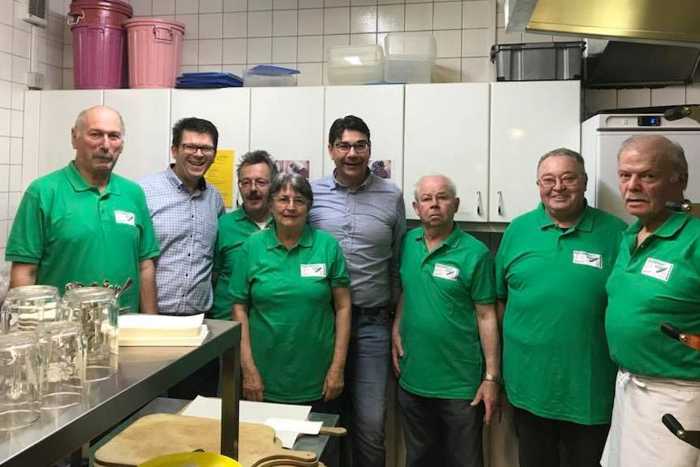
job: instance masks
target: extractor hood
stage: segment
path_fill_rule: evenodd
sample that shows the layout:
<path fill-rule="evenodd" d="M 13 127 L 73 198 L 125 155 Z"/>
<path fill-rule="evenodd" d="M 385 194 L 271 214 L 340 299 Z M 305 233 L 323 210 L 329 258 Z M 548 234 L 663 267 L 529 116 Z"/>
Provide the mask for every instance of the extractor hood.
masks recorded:
<path fill-rule="evenodd" d="M 505 0 L 505 13 L 506 27 L 508 31 L 522 31 L 561 35 L 572 35 L 586 37 L 660 43 L 700 47 L 700 1 L 694 0 Z"/>

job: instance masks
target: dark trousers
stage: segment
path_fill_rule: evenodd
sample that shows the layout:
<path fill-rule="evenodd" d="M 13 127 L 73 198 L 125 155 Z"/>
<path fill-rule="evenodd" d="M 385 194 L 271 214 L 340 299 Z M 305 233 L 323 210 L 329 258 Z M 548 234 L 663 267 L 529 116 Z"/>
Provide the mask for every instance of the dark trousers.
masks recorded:
<path fill-rule="evenodd" d="M 192 400 L 199 395 L 207 397 L 218 397 L 219 367 L 219 358 L 215 358 L 173 387 L 167 392 L 168 396 L 172 398 Z"/>
<path fill-rule="evenodd" d="M 520 467 L 599 467 L 601 455 L 604 447 L 610 425 L 586 425 L 565 421 L 540 417 L 528 411 L 514 407 L 514 417 L 516 432 L 519 442 L 519 449 Z"/>
<path fill-rule="evenodd" d="M 328 442 L 319 460 L 328 467 L 339 467 L 340 463 L 340 438 L 336 437 L 329 437 Z M 337 398 L 329 401 L 325 401 L 322 399 L 313 401 L 293 403 L 295 405 L 311 405 L 311 412 L 331 414 L 340 414 L 340 399 Z"/>
<path fill-rule="evenodd" d="M 469 400 L 428 398 L 415 395 L 399 388 L 398 398 L 401 414 L 401 421 L 404 433 L 407 453 L 406 467 L 483 467 L 482 431 L 484 411 L 482 403 L 472 408 Z"/>

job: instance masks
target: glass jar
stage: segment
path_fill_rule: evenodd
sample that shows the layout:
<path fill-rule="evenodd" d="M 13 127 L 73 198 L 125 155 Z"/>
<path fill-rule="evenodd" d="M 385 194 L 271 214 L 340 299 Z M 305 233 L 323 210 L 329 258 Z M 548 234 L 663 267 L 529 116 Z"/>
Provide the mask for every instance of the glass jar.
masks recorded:
<path fill-rule="evenodd" d="M 41 322 L 58 321 L 64 319 L 59 304 L 59 295 L 56 287 L 45 285 L 18 286 L 9 290 L 0 312 L 2 325 L 2 332 L 6 333 L 12 331 L 36 331 Z"/>
<path fill-rule="evenodd" d="M 41 410 L 61 409 L 81 404 L 85 374 L 85 351 L 83 330 L 79 323 L 63 321 L 64 322 L 44 323 L 39 333 L 40 385 Z"/>
<path fill-rule="evenodd" d="M 35 332 L 16 332 L 0 335 L 0 431 L 8 431 L 28 426 L 40 418 L 39 392 L 39 372 L 40 364 L 38 356 L 38 346 Z"/>
<path fill-rule="evenodd" d="M 110 377 L 117 371 L 118 349 L 118 302 L 112 289 L 101 287 L 83 287 L 68 290 L 63 297 L 63 310 L 68 320 L 80 323 L 84 336 L 86 359 L 85 381 L 99 381 Z"/>

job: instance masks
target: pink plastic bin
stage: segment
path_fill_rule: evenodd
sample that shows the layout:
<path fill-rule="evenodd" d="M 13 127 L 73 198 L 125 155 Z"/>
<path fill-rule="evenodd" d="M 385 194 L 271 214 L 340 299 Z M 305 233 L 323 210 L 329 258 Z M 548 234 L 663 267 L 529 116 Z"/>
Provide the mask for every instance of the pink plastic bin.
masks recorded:
<path fill-rule="evenodd" d="M 181 62 L 183 39 L 186 26 L 182 23 L 155 18 L 134 18 L 123 23 L 127 31 L 129 66 L 129 87 L 134 88 L 155 88 L 174 87 Z"/>
<path fill-rule="evenodd" d="M 74 88 L 79 89 L 100 89 L 125 87 L 127 83 L 126 78 L 126 36 L 122 25 L 133 13 L 132 7 L 128 3 L 118 0 L 101 1 L 89 0 L 71 2 L 68 16 L 68 23 L 71 27 L 73 38 L 74 72 Z"/>

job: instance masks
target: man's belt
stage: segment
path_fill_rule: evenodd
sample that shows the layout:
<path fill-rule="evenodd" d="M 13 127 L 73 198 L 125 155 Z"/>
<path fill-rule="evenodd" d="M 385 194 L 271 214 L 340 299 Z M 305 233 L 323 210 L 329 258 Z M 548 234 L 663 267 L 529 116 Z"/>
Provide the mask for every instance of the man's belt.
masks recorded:
<path fill-rule="evenodd" d="M 352 305 L 352 310 L 353 314 L 365 316 L 380 316 L 388 313 L 388 306 L 368 307 L 361 307 L 356 305 Z"/>

